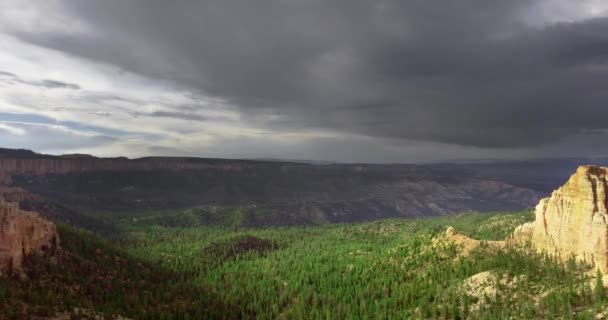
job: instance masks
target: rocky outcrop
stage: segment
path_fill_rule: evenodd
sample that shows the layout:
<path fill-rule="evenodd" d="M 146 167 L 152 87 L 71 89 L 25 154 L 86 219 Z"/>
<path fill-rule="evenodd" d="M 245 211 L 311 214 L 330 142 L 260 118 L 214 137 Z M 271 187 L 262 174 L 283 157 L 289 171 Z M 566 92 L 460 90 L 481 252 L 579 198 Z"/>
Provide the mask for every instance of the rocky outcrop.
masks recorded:
<path fill-rule="evenodd" d="M 582 166 L 571 177 L 567 183 L 552 193 L 550 197 L 541 200 L 536 207 L 536 216 L 535 221 L 518 227 L 513 234 L 513 239 L 517 242 L 529 242 L 536 250 L 555 254 L 564 259 L 574 256 L 578 259 L 590 262 L 604 273 L 608 272 L 608 188 L 606 178 L 608 167 Z"/>
<path fill-rule="evenodd" d="M 446 231 L 444 236 L 439 238 L 434 239 L 434 244 L 436 245 L 443 242 L 453 243 L 458 249 L 461 256 L 468 256 L 472 252 L 478 248 L 483 245 L 491 251 L 497 250 L 503 248 L 505 245 L 505 241 L 499 241 L 479 240 L 468 237 L 459 233 L 452 227 L 448 227 Z"/>
<path fill-rule="evenodd" d="M 524 245 L 528 243 L 532 238 L 534 232 L 535 222 L 529 222 L 516 227 L 513 233 L 512 237 L 508 238 L 507 242 L 514 245 Z"/>
<path fill-rule="evenodd" d="M 481 305 L 485 303 L 490 303 L 499 295 L 505 291 L 517 287 L 518 283 L 525 279 L 523 275 L 518 277 L 511 277 L 506 274 L 501 274 L 491 271 L 483 271 L 464 280 L 461 285 L 461 288 L 467 296 L 472 297 L 474 302 L 470 306 L 471 311 L 478 310 Z"/>
<path fill-rule="evenodd" d="M 0 197 L 0 271 L 17 269 L 21 267 L 24 257 L 34 253 L 52 253 L 58 248 L 59 242 L 59 238 L 56 227 L 53 223 L 40 217 L 37 213 L 20 210 L 18 204 L 13 202 L 8 202 Z"/>

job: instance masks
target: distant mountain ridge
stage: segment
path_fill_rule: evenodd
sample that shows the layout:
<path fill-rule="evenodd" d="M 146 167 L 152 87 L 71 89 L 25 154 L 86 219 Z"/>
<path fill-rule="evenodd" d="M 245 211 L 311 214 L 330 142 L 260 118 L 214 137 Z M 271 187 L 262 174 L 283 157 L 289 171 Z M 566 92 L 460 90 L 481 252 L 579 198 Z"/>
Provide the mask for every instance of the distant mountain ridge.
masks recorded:
<path fill-rule="evenodd" d="M 290 225 L 364 221 L 393 217 L 409 217 L 441 215 L 467 211 L 491 211 L 518 210 L 532 207 L 538 200 L 563 182 L 576 164 L 572 161 L 507 162 L 474 164 L 438 164 L 426 165 L 404 164 L 318 164 L 272 161 L 176 157 L 114 158 L 98 158 L 86 155 L 48 156 L 25 150 L 0 149 L 0 183 L 24 189 L 56 204 L 53 208 L 65 208 L 71 212 L 89 213 L 104 219 L 119 212 L 121 216 L 128 216 L 130 212 L 197 209 L 186 215 L 203 224 L 227 223 L 239 226 Z M 60 221 L 82 221 L 90 226 L 96 225 L 80 217 L 70 218 L 70 214 L 54 210 L 51 216 L 61 217 Z M 162 224 L 167 223 L 161 218 L 152 220 Z"/>
<path fill-rule="evenodd" d="M 156 170 L 173 170 L 206 169 L 213 168 L 223 170 L 238 170 L 245 166 L 262 164 L 277 165 L 277 163 L 264 161 L 216 159 L 210 158 L 175 157 L 146 157 L 134 159 L 129 159 L 125 157 L 105 158 L 100 158 L 84 154 L 71 154 L 58 156 L 42 154 L 23 149 L 0 149 L 0 176 L 8 177 L 16 175 L 33 175 L 62 174 L 103 171 Z"/>
<path fill-rule="evenodd" d="M 37 159 L 46 158 L 56 158 L 56 156 L 40 154 L 30 150 L 24 149 L 18 149 L 0 148 L 0 158 L 14 158 L 18 159 L 27 158 L 39 158 Z"/>

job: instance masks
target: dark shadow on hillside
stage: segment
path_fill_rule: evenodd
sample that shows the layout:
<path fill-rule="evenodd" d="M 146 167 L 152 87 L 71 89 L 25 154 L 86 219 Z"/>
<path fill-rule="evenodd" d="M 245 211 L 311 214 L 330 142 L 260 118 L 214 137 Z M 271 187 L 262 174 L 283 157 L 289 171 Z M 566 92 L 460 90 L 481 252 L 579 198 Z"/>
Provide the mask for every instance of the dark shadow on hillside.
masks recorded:
<path fill-rule="evenodd" d="M 48 317 L 60 313 L 75 317 L 78 309 L 89 316 L 96 313 L 111 317 L 118 315 L 134 319 L 174 319 L 178 318 L 199 319 L 222 319 L 255 318 L 255 314 L 247 314 L 241 311 L 237 305 L 226 304 L 211 293 L 207 288 L 192 283 L 190 275 L 176 273 L 132 257 L 88 232 L 81 231 L 65 226 L 59 226 L 62 248 L 53 257 L 31 256 L 25 261 L 23 270 L 9 273 L 0 279 L 0 319 L 26 319 L 32 317 Z"/>

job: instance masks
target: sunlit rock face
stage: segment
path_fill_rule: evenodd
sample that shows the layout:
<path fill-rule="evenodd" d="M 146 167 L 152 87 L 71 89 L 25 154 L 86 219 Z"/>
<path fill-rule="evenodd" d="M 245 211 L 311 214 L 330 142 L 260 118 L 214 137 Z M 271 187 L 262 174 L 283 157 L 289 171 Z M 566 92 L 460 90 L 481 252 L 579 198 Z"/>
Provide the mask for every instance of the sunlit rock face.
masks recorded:
<path fill-rule="evenodd" d="M 592 263 L 606 274 L 608 270 L 608 204 L 606 175 L 608 171 L 608 167 L 581 166 L 565 185 L 554 191 L 549 198 L 542 199 L 536 207 L 536 221 L 518 227 L 514 233 L 514 240 L 519 241 L 530 241 L 532 246 L 539 251 L 545 251 L 553 254 L 557 254 L 563 259 L 567 259 L 573 255 L 577 258 Z"/>
<path fill-rule="evenodd" d="M 24 257 L 34 253 L 52 253 L 57 249 L 59 242 L 56 226 L 51 222 L 40 217 L 37 213 L 20 210 L 17 203 L 4 201 L 4 199 L 0 197 L 0 271 L 19 269 L 23 262 Z"/>

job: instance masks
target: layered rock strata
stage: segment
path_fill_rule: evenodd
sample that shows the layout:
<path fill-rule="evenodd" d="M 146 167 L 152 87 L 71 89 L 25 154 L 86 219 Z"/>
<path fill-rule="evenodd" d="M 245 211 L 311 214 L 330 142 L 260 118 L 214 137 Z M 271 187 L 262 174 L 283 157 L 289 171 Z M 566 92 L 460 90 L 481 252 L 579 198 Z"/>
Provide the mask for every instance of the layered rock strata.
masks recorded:
<path fill-rule="evenodd" d="M 0 182 L 5 179 L 9 179 L 11 175 L 27 174 L 36 175 L 56 174 L 77 173 L 95 171 L 118 171 L 141 170 L 156 170 L 160 169 L 173 170 L 198 169 L 216 169 L 230 171 L 237 171 L 252 165 L 242 161 L 230 161 L 218 162 L 210 161 L 206 162 L 190 158 L 159 158 L 144 158 L 132 160 L 124 159 L 102 159 L 96 158 L 68 159 L 28 159 L 0 158 Z"/>

